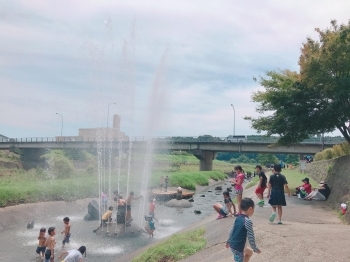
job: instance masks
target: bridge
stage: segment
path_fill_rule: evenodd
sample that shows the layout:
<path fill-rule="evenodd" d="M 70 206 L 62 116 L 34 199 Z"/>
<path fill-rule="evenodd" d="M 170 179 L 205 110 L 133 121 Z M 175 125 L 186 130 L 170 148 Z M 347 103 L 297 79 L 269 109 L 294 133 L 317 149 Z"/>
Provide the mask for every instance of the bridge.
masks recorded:
<path fill-rule="evenodd" d="M 298 154 L 302 156 L 306 154 L 314 154 L 321 151 L 325 148 L 329 148 L 336 144 L 344 142 L 344 139 L 319 141 L 313 140 L 287 146 L 276 145 L 277 138 L 269 138 L 251 141 L 241 142 L 228 142 L 223 138 L 177 137 L 129 137 L 129 141 L 119 141 L 116 139 L 109 141 L 105 141 L 95 138 L 81 140 L 74 138 L 64 139 L 60 137 L 51 138 L 47 137 L 42 137 L 38 138 L 17 138 L 4 141 L 0 141 L 0 150 L 10 150 L 14 152 L 21 152 L 25 154 L 34 150 L 59 149 L 98 149 L 107 145 L 114 150 L 128 150 L 130 146 L 137 152 L 146 152 L 151 142 L 154 152 L 174 150 L 188 151 L 192 153 L 199 159 L 200 170 L 205 171 L 212 170 L 212 163 L 216 156 L 217 152 L 261 153 L 288 154 Z"/>

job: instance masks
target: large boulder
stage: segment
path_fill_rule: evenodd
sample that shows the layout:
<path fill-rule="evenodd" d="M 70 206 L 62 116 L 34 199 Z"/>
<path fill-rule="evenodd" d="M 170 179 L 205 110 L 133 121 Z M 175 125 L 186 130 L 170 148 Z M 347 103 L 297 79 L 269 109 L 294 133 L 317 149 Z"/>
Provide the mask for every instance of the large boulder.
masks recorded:
<path fill-rule="evenodd" d="M 91 216 L 89 213 L 85 215 L 84 218 L 85 221 L 90 221 L 91 219 L 92 221 Z"/>
<path fill-rule="evenodd" d="M 88 213 L 90 216 L 90 220 L 100 220 L 99 213 L 99 206 L 96 200 L 93 200 L 89 202 L 88 207 Z"/>

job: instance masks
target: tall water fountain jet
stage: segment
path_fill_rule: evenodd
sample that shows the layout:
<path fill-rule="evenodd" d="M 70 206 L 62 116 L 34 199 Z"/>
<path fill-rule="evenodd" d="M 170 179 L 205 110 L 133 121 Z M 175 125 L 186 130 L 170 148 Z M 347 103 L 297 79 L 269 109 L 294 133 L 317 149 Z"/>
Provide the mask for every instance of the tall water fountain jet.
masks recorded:
<path fill-rule="evenodd" d="M 145 196 L 148 189 L 148 184 L 153 164 L 154 147 L 156 142 L 151 138 L 164 123 L 165 118 L 166 106 L 168 103 L 168 99 L 167 92 L 165 84 L 165 72 L 166 64 L 169 52 L 169 48 L 166 48 L 162 56 L 159 64 L 156 71 L 155 76 L 153 83 L 149 101 L 148 117 L 146 133 L 149 138 L 147 141 L 146 152 L 144 163 L 144 167 L 142 175 L 141 192 L 144 192 Z M 144 196 L 141 211 L 141 216 L 145 215 L 145 210 L 147 197 Z M 139 226 L 142 226 L 141 221 Z"/>

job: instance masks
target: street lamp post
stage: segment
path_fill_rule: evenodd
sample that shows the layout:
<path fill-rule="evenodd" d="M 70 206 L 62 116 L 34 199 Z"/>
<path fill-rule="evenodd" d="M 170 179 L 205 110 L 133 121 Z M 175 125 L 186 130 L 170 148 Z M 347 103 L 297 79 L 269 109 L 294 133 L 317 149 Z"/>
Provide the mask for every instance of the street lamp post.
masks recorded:
<path fill-rule="evenodd" d="M 60 113 L 56 113 L 56 114 L 61 116 L 61 136 L 62 138 L 63 126 L 63 117 Z"/>
<path fill-rule="evenodd" d="M 231 105 L 233 109 L 234 115 L 233 128 L 233 135 L 235 135 L 235 109 L 232 103 Z"/>

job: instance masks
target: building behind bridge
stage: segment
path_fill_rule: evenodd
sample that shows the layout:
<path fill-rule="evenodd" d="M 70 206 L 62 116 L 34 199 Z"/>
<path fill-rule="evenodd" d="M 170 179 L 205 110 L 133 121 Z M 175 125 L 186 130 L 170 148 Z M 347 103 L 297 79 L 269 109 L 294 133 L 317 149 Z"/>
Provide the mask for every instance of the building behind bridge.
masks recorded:
<path fill-rule="evenodd" d="M 113 120 L 112 127 L 88 128 L 79 128 L 79 135 L 77 136 L 68 136 L 56 137 L 56 141 L 111 141 L 128 141 L 129 137 L 125 135 L 125 133 L 120 131 L 120 126 L 121 118 L 120 116 L 116 114 L 117 115 L 113 115 Z"/>

